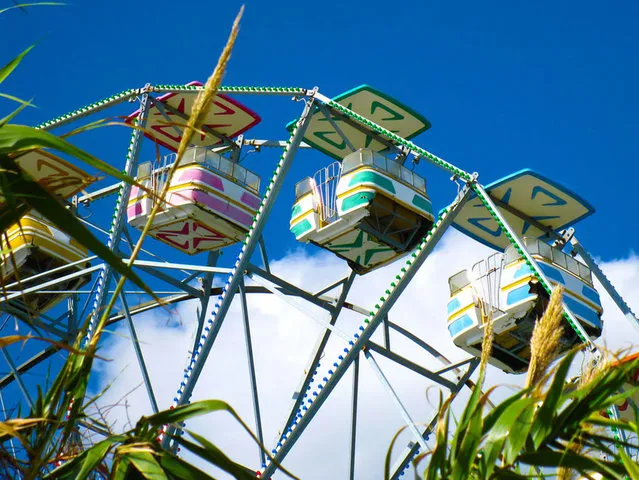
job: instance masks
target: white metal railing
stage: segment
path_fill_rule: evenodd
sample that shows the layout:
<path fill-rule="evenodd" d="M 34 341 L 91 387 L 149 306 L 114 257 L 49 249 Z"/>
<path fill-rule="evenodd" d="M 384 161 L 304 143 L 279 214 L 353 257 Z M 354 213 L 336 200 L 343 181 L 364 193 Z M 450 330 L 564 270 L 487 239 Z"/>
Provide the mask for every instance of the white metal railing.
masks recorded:
<path fill-rule="evenodd" d="M 341 162 L 334 162 L 327 167 L 319 170 L 315 175 L 313 179 L 320 197 L 321 207 L 320 215 L 324 222 L 329 223 L 337 219 L 338 215 L 337 208 L 337 186 L 340 178 L 341 170 Z"/>
<path fill-rule="evenodd" d="M 376 169 L 383 171 L 389 174 L 394 178 L 413 187 L 426 195 L 426 180 L 401 164 L 378 153 L 370 149 L 361 149 L 346 156 L 342 162 L 342 172 L 346 173 L 362 165 L 369 165 Z"/>
<path fill-rule="evenodd" d="M 591 271 L 588 267 L 571 256 L 556 248 L 551 247 L 550 245 L 538 239 L 534 238 L 526 237 L 524 243 L 528 252 L 532 255 L 537 255 L 549 260 L 553 263 L 565 269 L 583 280 L 587 283 L 592 286 L 593 284 Z M 519 259 L 520 256 L 513 246 L 509 246 L 505 252 L 505 263 L 508 264 Z"/>
<path fill-rule="evenodd" d="M 486 307 L 483 311 L 487 314 L 500 310 L 500 292 L 501 274 L 503 266 L 503 254 L 497 253 L 476 263 L 472 268 L 474 279 L 474 287 L 477 294 Z"/>
<path fill-rule="evenodd" d="M 245 187 L 257 194 L 259 190 L 260 177 L 253 172 L 205 147 L 198 146 L 187 149 L 179 166 L 185 166 L 194 163 L 200 164 L 232 181 Z M 138 169 L 138 181 L 142 181 L 148 178 L 152 179 L 150 187 L 154 193 L 160 192 L 163 187 L 167 177 L 169 170 L 175 161 L 177 155 L 173 153 L 152 162 L 145 162 L 140 165 Z"/>

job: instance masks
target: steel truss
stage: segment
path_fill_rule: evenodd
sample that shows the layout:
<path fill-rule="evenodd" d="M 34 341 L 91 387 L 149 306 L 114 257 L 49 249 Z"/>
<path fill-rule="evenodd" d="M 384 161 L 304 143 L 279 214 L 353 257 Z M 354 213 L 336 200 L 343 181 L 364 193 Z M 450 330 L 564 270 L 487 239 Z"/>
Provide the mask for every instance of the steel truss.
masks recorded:
<path fill-rule="evenodd" d="M 172 289 L 161 295 L 160 302 L 153 299 L 130 307 L 130 297 L 140 293 L 126 288 L 120 295 L 119 312 L 112 315 L 107 324 L 126 322 L 152 410 L 157 411 L 158 405 L 135 328 L 134 319 L 137 314 L 192 299 L 199 300 L 196 336 L 181 383 L 174 399 L 174 406 L 189 402 L 233 300 L 239 295 L 248 365 L 255 430 L 262 444 L 264 437 L 247 297 L 254 294 L 269 294 L 278 296 L 321 325 L 322 329 L 293 397 L 289 412 L 279 431 L 269 459 L 259 450 L 260 477 L 270 478 L 312 421 L 348 370 L 352 369 L 349 476 L 354 479 L 358 415 L 359 371 L 363 362 L 369 365 L 403 417 L 412 439 L 395 461 L 390 478 L 395 479 L 402 475 L 414 456 L 428 448 L 427 441 L 437 419 L 436 411 L 425 428 L 418 428 L 376 359 L 384 357 L 439 385 L 453 398 L 466 385 L 473 386 L 470 378 L 479 362 L 472 358 L 453 364 L 435 348 L 403 327 L 391 321 L 392 309 L 469 198 L 476 195 L 550 294 L 551 284 L 498 209 L 505 209 L 545 231 L 562 246 L 570 244 L 575 254 L 579 254 L 628 320 L 638 325 L 637 318 L 572 232 L 558 234 L 490 195 L 478 181 L 477 174 L 468 173 L 328 98 L 316 89 L 255 87 L 221 87 L 221 93 L 292 97 L 303 104 L 302 112 L 287 141 L 274 140 L 230 139 L 208 128 L 206 132 L 218 138 L 236 160 L 243 147 L 282 149 L 282 153 L 246 238 L 232 267 L 217 267 L 218 253 L 209 254 L 204 265 L 178 264 L 155 258 L 148 250 L 149 258 L 133 261 L 133 268 L 162 282 Z M 317 292 L 310 292 L 275 275 L 269 267 L 267 249 L 262 235 L 298 148 L 310 148 L 302 140 L 312 114 L 317 108 L 353 151 L 353 146 L 336 121 L 344 122 L 387 146 L 402 163 L 408 159 L 427 161 L 447 172 L 462 188 L 395 276 L 374 306 L 364 309 L 347 300 L 356 276 L 354 272 Z M 100 263 L 69 274 L 65 270 L 68 266 L 59 268 L 60 278 L 41 282 L 42 274 L 23 279 L 20 285 L 8 285 L 0 300 L 0 311 L 27 324 L 39 335 L 71 343 L 79 331 L 85 314 L 90 320 L 87 338 L 93 333 L 93 325 L 110 294 L 109 286 L 116 277 L 108 266 Z M 197 86 L 147 85 L 140 89 L 128 90 L 40 125 L 44 130 L 62 126 L 126 101 L 138 101 L 141 105 L 136 125 L 143 127 L 151 104 L 174 115 L 186 116 L 156 99 L 157 94 L 201 91 Z M 20 297 L 23 293 L 43 294 L 60 282 L 96 271 L 100 272 L 90 289 L 69 291 L 68 311 L 56 319 L 42 315 L 35 319 L 21 308 Z M 98 201 L 117 194 L 110 230 L 104 232 L 108 247 L 126 257 L 120 245 L 131 243 L 124 217 L 130 185 L 119 183 L 90 192 L 75 199 L 76 204 Z M 54 343 L 20 365 L 16 365 L 5 347 L 3 355 L 9 371 L 0 381 L 0 390 L 15 382 L 30 406 L 31 400 L 22 375 L 59 351 L 60 347 Z M 433 358 L 426 364 L 417 364 L 392 348 L 391 335 L 400 335 L 412 341 Z M 345 344 L 344 353 L 333 362 L 322 380 L 316 380 L 330 336 L 341 338 Z M 140 129 L 133 129 L 125 161 L 125 173 L 132 176 L 136 173 L 142 135 Z M 564 305 L 566 319 L 596 361 L 599 352 L 570 310 Z M 364 320 L 356 333 L 345 332 L 338 321 L 345 310 L 359 313 Z M 381 327 L 385 345 L 374 343 L 370 337 Z M 162 441 L 167 448 L 175 448 L 170 435 L 164 435 Z M 215 286 L 213 279 L 226 276 L 224 286 Z M 256 250 L 261 258 L 261 267 L 252 262 Z M 180 434 L 176 427 L 170 427 L 165 433 Z M 311 305 L 323 310 L 326 315 L 318 315 Z M 200 285 L 192 285 L 195 278 L 201 279 Z M 96 259 L 92 256 L 77 263 Z"/>

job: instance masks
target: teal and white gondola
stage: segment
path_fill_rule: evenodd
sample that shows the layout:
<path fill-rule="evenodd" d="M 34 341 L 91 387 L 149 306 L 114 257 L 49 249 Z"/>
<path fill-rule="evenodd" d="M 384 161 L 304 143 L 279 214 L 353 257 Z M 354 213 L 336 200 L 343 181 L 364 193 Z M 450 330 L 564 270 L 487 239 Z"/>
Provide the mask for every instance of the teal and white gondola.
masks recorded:
<path fill-rule="evenodd" d="M 289 227 L 298 241 L 316 244 L 345 259 L 356 272 L 362 274 L 392 262 L 413 249 L 432 225 L 434 219 L 430 200 L 426 191 L 426 181 L 403 164 L 405 157 L 393 142 L 365 126 L 355 122 L 326 107 L 313 111 L 304 139 L 307 144 L 338 161 L 296 184 L 296 196 Z M 369 86 L 363 84 L 332 99 L 408 140 L 431 127 L 428 120 L 400 102 Z"/>
<path fill-rule="evenodd" d="M 517 373 L 526 371 L 530 360 L 530 339 L 535 322 L 543 313 L 548 302 L 548 296 L 527 264 L 518 254 L 500 227 L 482 206 L 481 200 L 475 197 L 466 202 L 452 225 L 472 238 L 503 253 L 497 253 L 475 264 L 470 271 L 464 270 L 449 278 L 450 296 L 447 309 L 447 327 L 455 345 L 476 356 L 480 356 L 483 337 L 487 321 L 493 322 L 495 338 L 489 362 L 506 372 Z M 513 230 L 523 238 L 527 250 L 553 285 L 565 286 L 564 302 L 592 339 L 600 337 L 602 329 L 602 309 L 599 295 L 594 287 L 591 273 L 587 266 L 550 244 L 558 232 L 592 214 L 595 209 L 573 191 L 531 170 L 521 170 L 487 186 L 486 190 Z M 565 351 L 580 342 L 575 332 L 565 324 L 560 351 Z"/>
<path fill-rule="evenodd" d="M 455 344 L 475 356 L 480 356 L 483 337 L 488 321 L 492 321 L 495 337 L 489 363 L 509 373 L 521 373 L 527 370 L 530 359 L 530 340 L 535 323 L 542 316 L 550 298 L 525 261 L 513 247 L 508 247 L 504 254 L 496 254 L 475 264 L 470 271 L 464 270 L 449 278 L 450 294 L 447 311 L 449 332 Z M 537 239 L 525 238 L 526 249 L 536 261 L 553 286 L 562 285 L 565 289 L 563 300 L 593 340 L 599 337 L 602 331 L 602 309 L 600 297 L 594 287 L 591 273 L 588 267 L 564 252 Z M 559 354 L 581 342 L 574 331 L 567 327 L 563 332 Z"/>
<path fill-rule="evenodd" d="M 369 149 L 360 149 L 344 158 L 342 163 L 337 162 L 298 183 L 296 187 L 296 200 L 293 207 L 290 228 L 298 241 L 309 242 L 326 249 L 347 260 L 352 269 L 361 274 L 391 262 L 410 251 L 415 247 L 431 227 L 434 219 L 430 200 L 427 195 L 425 180 L 399 163 Z"/>

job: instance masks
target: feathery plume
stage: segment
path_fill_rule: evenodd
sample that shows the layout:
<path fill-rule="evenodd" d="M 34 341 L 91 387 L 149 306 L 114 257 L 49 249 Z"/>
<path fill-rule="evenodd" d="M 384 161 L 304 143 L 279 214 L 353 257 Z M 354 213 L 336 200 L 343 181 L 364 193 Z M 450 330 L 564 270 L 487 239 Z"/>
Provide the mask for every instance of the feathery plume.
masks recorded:
<path fill-rule="evenodd" d="M 176 160 L 169 171 L 161 192 L 157 197 L 148 217 L 145 225 L 128 261 L 128 266 L 133 263 L 141 250 L 143 241 L 146 237 L 158 212 L 165 201 L 170 185 L 171 180 L 193 136 L 194 132 L 200 128 L 211 106 L 211 101 L 217 92 L 230 57 L 233 46 L 239 30 L 239 24 L 245 7 L 242 6 L 235 20 L 228 40 L 214 70 L 196 99 L 186 126 L 179 146 Z M 124 285 L 125 277 L 122 277 L 116 286 L 115 290 L 96 328 L 96 333 L 91 340 L 91 346 L 96 346 L 102 330 L 120 292 Z"/>
<path fill-rule="evenodd" d="M 548 367 L 555 357 L 560 344 L 563 328 L 561 324 L 563 316 L 563 307 L 562 300 L 564 288 L 558 285 L 553 291 L 550 298 L 549 303 L 542 317 L 536 322 L 531 339 L 531 355 L 526 384 L 527 388 L 538 383 L 544 375 Z"/>
<path fill-rule="evenodd" d="M 216 94 L 220 85 L 239 31 L 239 23 L 243 14 L 244 6 L 242 6 L 233 24 L 229 38 L 224 48 L 216 66 L 213 72 L 207 81 L 203 89 L 199 94 L 195 101 L 178 149 L 176 165 L 180 161 L 185 151 L 189 145 L 194 134 L 202 125 L 211 107 L 211 101 Z"/>
<path fill-rule="evenodd" d="M 485 324 L 482 342 L 481 354 L 479 368 L 479 375 L 478 384 L 480 389 L 485 377 L 485 372 L 488 362 L 488 360 L 492 351 L 494 336 L 494 326 L 492 320 L 492 311 L 488 312 L 485 311 L 488 306 L 480 300 L 480 308 L 483 320 Z"/>

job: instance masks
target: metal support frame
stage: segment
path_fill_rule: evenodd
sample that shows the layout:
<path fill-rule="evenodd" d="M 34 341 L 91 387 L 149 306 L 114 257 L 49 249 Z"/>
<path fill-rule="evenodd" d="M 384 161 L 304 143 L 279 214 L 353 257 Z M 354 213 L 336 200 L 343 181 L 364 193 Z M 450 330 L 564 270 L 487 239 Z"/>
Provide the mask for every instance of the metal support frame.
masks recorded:
<path fill-rule="evenodd" d="M 322 387 L 314 401 L 307 408 L 306 413 L 299 418 L 294 428 L 285 433 L 286 440 L 275 454 L 275 461 L 280 464 L 331 393 L 361 350 L 362 350 L 384 318 L 406 288 L 420 267 L 425 261 L 452 222 L 463 205 L 467 201 L 470 191 L 468 184 L 453 204 L 436 223 L 424 242 L 415 254 L 409 268 L 403 270 L 403 274 L 372 317 L 368 321 L 368 325 L 358 336 L 351 347 L 343 357 L 343 359 L 331 376 Z M 271 461 L 262 474 L 263 478 L 270 478 L 276 468 L 276 463 Z"/>
<path fill-rule="evenodd" d="M 137 121 L 137 127 L 133 131 L 130 141 L 126 164 L 124 170 L 126 175 L 134 177 L 137 166 L 141 140 L 143 135 L 143 130 L 147 122 L 149 106 L 149 95 L 148 91 L 150 86 L 146 85 L 141 94 L 140 107 L 140 112 Z M 118 252 L 118 246 L 121 239 L 121 233 L 124 223 L 127 202 L 132 186 L 126 182 L 121 182 L 118 194 L 119 198 L 116 204 L 107 246 L 114 252 Z M 97 281 L 95 295 L 92 310 L 90 314 L 91 318 L 87 330 L 86 339 L 88 340 L 93 334 L 93 326 L 98 314 L 104 306 L 106 299 L 105 293 L 108 289 L 108 285 L 110 281 L 112 272 L 109 265 L 103 264 Z"/>
<path fill-rule="evenodd" d="M 129 311 L 129 309 L 125 294 L 121 291 L 119 297 L 122 304 L 123 312 L 124 316 L 126 319 L 134 349 L 141 372 L 145 386 L 153 412 L 158 413 L 158 407 L 144 358 L 139 342 L 132 317 Z"/>
<path fill-rule="evenodd" d="M 410 442 L 391 469 L 392 473 L 388 480 L 396 480 L 400 477 L 411 460 L 419 451 L 419 444 L 412 442 Z M 471 358 L 468 369 L 460 379 L 455 388 L 450 393 L 449 398 L 450 400 L 454 399 L 464 385 L 467 385 L 471 376 L 479 364 L 479 359 L 475 358 Z M 421 436 L 426 440 L 433 430 L 438 420 L 438 414 L 435 414 L 431 419 L 431 420 L 421 433 Z"/>
<path fill-rule="evenodd" d="M 153 267 L 144 266 L 140 269 L 159 279 L 186 292 L 191 294 L 196 297 L 202 296 L 203 291 L 190 285 L 183 283 L 171 276 Z"/>
<path fill-rule="evenodd" d="M 399 410 L 409 430 L 413 435 L 416 440 L 424 450 L 428 450 L 428 446 L 424 438 L 422 437 L 410 415 L 397 394 L 379 366 L 368 348 L 364 348 L 364 353 L 366 358 L 376 374 L 381 383 L 391 396 L 393 401 Z"/>
<path fill-rule="evenodd" d="M 194 353 L 198 344 L 202 334 L 207 313 L 211 292 L 214 272 L 207 272 L 202 279 L 202 294 L 200 298 L 200 304 L 198 314 L 198 324 L 192 350 Z M 207 259 L 207 265 L 210 267 L 215 267 L 219 258 L 220 252 L 218 251 L 213 251 L 208 254 Z M 183 280 L 180 284 L 186 284 Z"/>
<path fill-rule="evenodd" d="M 323 334 L 318 340 L 313 350 L 309 361 L 305 369 L 306 374 L 302 379 L 295 393 L 291 407 L 289 411 L 289 415 L 282 429 L 278 439 L 280 441 L 283 433 L 287 431 L 293 423 L 309 388 L 316 370 L 320 365 L 320 360 L 332 332 L 332 328 L 326 328 Z M 351 271 L 350 275 L 346 278 L 330 319 L 329 326 L 334 326 L 344 306 L 348 294 L 356 276 L 355 272 Z"/>
<path fill-rule="evenodd" d="M 187 293 L 180 293 L 167 296 L 160 299 L 162 301 L 151 300 L 129 308 L 131 316 L 146 312 L 159 307 L 163 307 L 193 299 L 200 298 Z M 36 366 L 58 352 L 59 348 L 51 346 L 23 363 L 16 368 L 19 373 L 23 373 Z M 261 286 L 245 286 L 245 290 L 247 294 L 268 294 L 272 292 Z M 0 378 L 0 390 L 12 383 L 15 379 L 12 372 Z M 124 313 L 116 313 L 111 316 L 107 322 L 108 327 L 125 319 Z M 344 302 L 343 308 L 362 314 L 366 311 L 356 305 Z M 213 287 L 210 293 L 210 297 L 219 295 L 222 291 L 222 287 Z M 8 314 L 14 315 L 13 310 L 8 310 Z M 336 284 L 344 283 L 345 278 Z M 228 269 L 218 269 L 222 271 L 228 272 Z M 81 318 L 85 315 L 81 312 L 80 316 Z M 288 296 L 293 294 L 285 292 Z M 127 294 L 130 292 L 126 291 L 123 293 Z M 194 265 L 189 267 L 196 268 Z M 19 315 L 23 312 L 17 312 Z"/>
<path fill-rule="evenodd" d="M 285 179 L 298 146 L 301 142 L 307 127 L 314 101 L 312 98 L 306 102 L 299 121 L 289 140 L 289 146 L 284 152 L 276 173 L 262 202 L 250 233 L 236 262 L 234 270 L 229 277 L 218 304 L 213 317 L 210 321 L 210 329 L 203 342 L 198 355 L 194 355 L 185 375 L 184 386 L 180 388 L 175 404 L 182 405 L 188 402 L 217 336 L 237 290 L 242 279 L 242 273 L 248 267 L 251 256 L 257 246 L 272 208 Z M 168 445 L 168 435 L 163 441 Z"/>
<path fill-rule="evenodd" d="M 367 341 L 365 349 L 367 350 L 371 350 L 405 367 L 418 374 L 451 390 L 455 387 L 455 383 L 409 360 L 404 357 L 393 352 L 371 341 Z"/>
<path fill-rule="evenodd" d="M 255 367 L 249 321 L 248 307 L 244 282 L 239 283 L 239 289 L 241 301 L 241 308 L 243 321 L 248 364 L 252 397 L 252 402 L 254 413 L 256 431 L 258 439 L 262 446 L 264 443 L 262 425 L 256 376 L 255 371 Z M 266 463 L 266 456 L 262 448 L 258 446 L 260 460 L 260 464 Z"/>
<path fill-rule="evenodd" d="M 16 299 L 24 295 L 40 290 L 46 289 L 59 283 L 77 278 L 103 268 L 105 264 L 100 264 L 98 265 L 89 267 L 61 277 L 58 277 L 40 284 L 35 285 L 18 291 L 7 290 L 5 295 L 0 298 L 0 304 Z"/>
<path fill-rule="evenodd" d="M 350 458 L 349 467 L 349 480 L 355 480 L 355 467 L 356 445 L 357 419 L 358 396 L 359 384 L 359 356 L 354 359 L 353 366 L 353 378 L 352 395 L 351 418 L 351 437 L 349 457 Z"/>
<path fill-rule="evenodd" d="M 421 447 L 425 448 L 425 440 L 435 424 L 436 418 L 420 433 L 373 357 L 374 351 L 446 387 L 453 398 L 464 385 L 472 385 L 470 377 L 479 363 L 475 357 L 453 363 L 415 335 L 389 321 L 388 312 L 441 237 L 467 198 L 471 186 L 513 244 L 530 264 L 546 289 L 552 286 L 533 258 L 497 208 L 510 212 L 544 232 L 551 239 L 562 240 L 556 232 L 492 196 L 467 173 L 320 94 L 315 90 L 242 87 L 221 87 L 222 93 L 310 96 L 297 126 L 288 142 L 244 139 L 235 142 L 207 127 L 202 129 L 224 142 L 223 149 L 233 148 L 236 153 L 243 146 L 285 148 L 284 154 L 271 186 L 267 191 L 251 231 L 233 269 L 215 268 L 209 255 L 209 267 L 136 260 L 135 266 L 185 292 L 168 297 L 161 303 L 153 300 L 131 308 L 127 305 L 126 296 L 130 291 L 119 293 L 124 312 L 111 316 L 108 325 L 125 319 L 129 326 L 134 347 L 153 409 L 158 410 L 131 316 L 166 304 L 196 298 L 201 302 L 197 334 L 185 387 L 179 395 L 178 405 L 188 402 L 204 364 L 235 294 L 240 294 L 256 428 L 261 443 L 263 437 L 246 293 L 275 293 L 283 298 L 298 297 L 330 312 L 330 321 L 321 321 L 326 330 L 319 338 L 297 396 L 278 442 L 281 446 L 274 457 L 280 463 L 348 369 L 353 364 L 353 383 L 349 478 L 354 479 L 359 372 L 359 355 L 362 351 L 399 408 L 416 440 L 410 444 L 393 467 L 391 478 L 397 479 Z M 302 141 L 305 129 L 313 113 L 320 111 L 350 148 L 355 149 L 334 120 L 340 120 L 397 152 L 404 160 L 411 153 L 416 161 L 423 158 L 468 182 L 458 200 L 431 232 L 408 268 L 404 269 L 388 295 L 366 321 L 368 325 L 355 339 L 332 375 L 303 415 L 297 413 L 312 382 L 328 340 L 343 307 L 368 315 L 368 311 L 346 302 L 355 273 L 313 294 L 290 284 L 271 273 L 262 234 L 265 224 L 296 149 L 312 147 Z M 36 127 L 46 129 L 60 126 L 126 100 L 142 96 L 138 124 L 145 125 L 150 100 L 167 119 L 167 111 L 186 120 L 188 116 L 152 97 L 149 92 L 198 93 L 202 88 L 163 86 L 154 88 L 147 85 L 142 89 L 128 91 Z M 108 240 L 110 248 L 117 252 L 124 222 L 123 218 L 130 185 L 118 183 L 79 197 L 78 202 L 89 202 L 120 191 L 120 195 Z M 445 367 L 431 371 L 391 351 L 390 329 L 405 336 L 444 363 Z M 576 239 L 572 238 L 573 251 L 581 256 L 628 320 L 637 327 L 639 320 L 588 253 Z M 20 374 L 54 354 L 60 349 L 52 345 L 16 368 L 6 349 L 1 349 L 12 372 L 0 380 L 0 389 L 16 380 L 28 403 L 32 403 Z M 66 316 L 39 322 L 42 329 L 59 336 L 65 333 L 57 329 L 67 317 L 69 332 L 78 328 L 78 296 L 87 292 L 70 291 L 69 308 Z M 101 268 L 100 277 L 94 282 L 95 298 L 91 315 L 95 316 L 102 307 L 112 274 L 107 264 L 83 270 L 85 274 Z M 66 279 L 68 276 L 33 286 L 22 292 L 6 292 L 13 297 L 0 300 L 0 308 L 19 317 L 25 315 L 7 301 L 25 293 L 40 291 Z M 137 162 L 141 133 L 139 129 L 132 134 L 125 172 L 132 176 Z M 566 317 L 593 354 L 598 352 L 582 326 L 564 304 Z M 208 335 L 202 335 L 210 295 L 219 295 Z M 213 273 L 231 273 L 224 288 L 212 288 Z M 180 281 L 163 272 L 162 268 L 196 271 Z M 381 324 L 383 330 L 385 348 L 372 342 L 370 338 Z M 264 266 L 262 270 L 249 263 L 255 248 L 259 248 Z M 274 285 L 245 286 L 244 274 L 254 279 L 261 278 Z M 202 290 L 195 288 L 186 283 L 199 273 L 204 273 Z M 276 462 L 264 466 L 263 478 L 269 478 L 276 469 Z M 342 289 L 337 299 L 322 295 L 340 285 Z M 458 382 L 450 381 L 441 375 L 455 372 Z M 260 451 L 260 460 L 265 463 L 265 455 Z M 45 273 L 26 279 L 33 281 Z M 467 364 L 466 372 L 459 370 Z"/>
<path fill-rule="evenodd" d="M 264 269 L 266 272 L 270 274 L 271 272 L 268 258 L 264 241 L 263 237 L 260 237 L 259 243 L 259 247 L 262 260 Z"/>
<path fill-rule="evenodd" d="M 328 314 L 317 313 L 309 309 L 306 304 L 301 304 L 288 296 L 279 289 L 272 286 L 266 281 L 249 274 L 249 278 L 261 285 L 271 293 L 277 296 L 307 317 L 311 319 L 321 326 L 336 333 L 339 336 L 347 342 L 351 339 L 347 333 L 335 326 L 330 324 L 330 319 L 324 316 Z"/>
<path fill-rule="evenodd" d="M 390 328 L 388 316 L 387 314 L 383 320 L 383 324 L 384 340 L 385 348 L 390 351 L 391 347 L 390 342 Z"/>
<path fill-rule="evenodd" d="M 0 311 L 4 312 L 16 318 L 21 320 L 30 327 L 34 329 L 39 336 L 45 336 L 41 333 L 45 331 L 54 335 L 63 340 L 68 340 L 69 338 L 68 331 L 56 327 L 52 322 L 46 323 L 40 317 L 35 317 L 29 313 L 21 309 L 21 305 L 10 302 L 8 303 L 0 304 Z"/>
<path fill-rule="evenodd" d="M 30 409 L 34 409 L 34 405 L 33 401 L 20 375 L 20 373 L 6 348 L 1 348 L 2 353 L 5 360 L 9 366 L 13 376 L 15 378 L 18 385 Z"/>
<path fill-rule="evenodd" d="M 299 297 L 327 311 L 331 312 L 335 309 L 330 303 L 315 296 L 296 286 L 291 284 L 272 274 L 259 268 L 252 264 L 248 264 L 246 269 L 248 277 L 257 283 L 262 284 L 267 288 L 265 284 L 257 279 L 257 276 L 276 286 L 273 290 L 279 293 L 285 292 L 288 294 Z"/>

